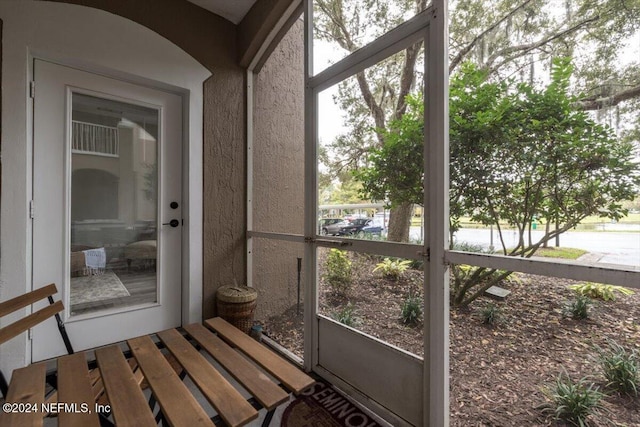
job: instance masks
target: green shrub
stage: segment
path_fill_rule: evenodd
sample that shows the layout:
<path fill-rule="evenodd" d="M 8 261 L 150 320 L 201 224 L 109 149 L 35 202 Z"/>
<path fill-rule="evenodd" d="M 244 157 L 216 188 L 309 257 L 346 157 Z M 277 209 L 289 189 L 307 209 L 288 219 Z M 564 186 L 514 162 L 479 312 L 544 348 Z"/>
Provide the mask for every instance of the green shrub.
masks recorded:
<path fill-rule="evenodd" d="M 553 412 L 556 418 L 577 426 L 586 426 L 587 418 L 591 415 L 596 413 L 602 408 L 600 402 L 604 395 L 593 383 L 587 383 L 585 377 L 574 383 L 566 373 L 561 373 L 556 380 L 554 384 L 543 390 L 544 394 L 551 400 L 550 404 L 546 405 L 545 411 Z"/>
<path fill-rule="evenodd" d="M 499 285 L 511 277 L 513 281 L 518 282 L 522 281 L 510 271 L 460 264 L 451 264 L 450 299 L 451 305 L 455 307 L 466 307 L 472 302 L 482 295 L 486 290 L 492 286 Z M 456 242 L 453 247 L 456 250 L 481 253 L 492 253 L 488 250 L 485 250 L 482 246 L 464 242 Z"/>
<path fill-rule="evenodd" d="M 420 298 L 416 296 L 413 296 L 410 294 L 403 303 L 401 311 L 401 319 L 404 324 L 411 325 L 416 325 L 422 315 L 422 302 Z"/>
<path fill-rule="evenodd" d="M 568 286 L 569 288 L 575 291 L 579 294 L 595 299 L 600 299 L 606 301 L 611 301 L 616 299 L 615 291 L 624 295 L 631 295 L 635 293 L 631 290 L 620 286 L 589 282 L 587 282 Z"/>
<path fill-rule="evenodd" d="M 590 298 L 584 295 L 578 294 L 575 300 L 570 301 L 564 306 L 563 310 L 563 314 L 568 317 L 571 317 L 578 320 L 585 319 L 589 317 L 589 312 L 592 302 Z"/>
<path fill-rule="evenodd" d="M 604 350 L 598 347 L 598 359 L 604 375 L 608 382 L 607 386 L 626 394 L 634 396 L 638 396 L 640 392 L 640 356 L 635 350 L 628 351 L 614 341 L 609 341 L 609 350 Z"/>
<path fill-rule="evenodd" d="M 331 249 L 327 257 L 325 272 L 323 278 L 328 285 L 336 292 L 344 294 L 350 289 L 352 281 L 352 264 L 347 255 L 346 251 L 342 251 L 337 249 Z"/>
<path fill-rule="evenodd" d="M 409 268 L 416 270 L 421 270 L 421 272 L 424 268 L 424 261 L 422 260 L 415 260 L 411 259 L 413 260 L 409 260 Z"/>
<path fill-rule="evenodd" d="M 480 311 L 480 317 L 483 324 L 492 325 L 497 324 L 501 320 L 502 316 L 502 311 L 499 307 L 492 303 L 489 303 L 483 307 Z"/>
<path fill-rule="evenodd" d="M 353 327 L 357 324 L 357 319 L 354 312 L 354 307 L 352 303 L 349 303 L 339 311 L 333 314 L 333 318 L 337 321 L 347 326 Z"/>
<path fill-rule="evenodd" d="M 396 280 L 400 278 L 409 267 L 412 261 L 409 260 L 405 260 L 385 258 L 382 262 L 378 263 L 373 271 L 374 273 L 378 271 L 386 278 Z"/>
<path fill-rule="evenodd" d="M 454 241 L 452 248 L 454 250 L 467 252 L 486 253 L 489 251 L 482 246 L 482 245 L 469 242 L 465 241 Z"/>

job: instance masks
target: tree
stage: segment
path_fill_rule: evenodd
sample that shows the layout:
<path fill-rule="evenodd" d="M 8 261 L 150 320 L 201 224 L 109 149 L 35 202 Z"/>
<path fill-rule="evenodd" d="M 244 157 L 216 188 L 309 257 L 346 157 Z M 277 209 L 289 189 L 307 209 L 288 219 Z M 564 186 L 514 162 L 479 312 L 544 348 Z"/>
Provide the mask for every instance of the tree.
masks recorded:
<path fill-rule="evenodd" d="M 322 201 L 323 204 L 341 205 L 342 204 L 356 204 L 360 202 L 360 194 L 362 186 L 361 182 L 353 178 L 352 174 L 347 174 L 347 176 L 341 178 L 339 182 L 332 184 L 332 190 L 330 194 L 327 194 L 327 199 Z"/>
<path fill-rule="evenodd" d="M 387 129 L 380 129 L 379 133 L 383 136 L 383 142 L 380 147 L 371 149 L 367 159 L 368 166 L 360 168 L 354 172 L 355 179 L 362 182 L 361 195 L 372 200 L 389 200 L 393 203 L 404 204 L 422 204 L 423 190 L 423 151 L 424 125 L 422 116 L 424 112 L 421 97 L 407 96 L 408 111 L 399 118 L 390 122 Z"/>
<path fill-rule="evenodd" d="M 616 137 L 612 129 L 596 123 L 582 110 L 577 108 L 577 98 L 568 93 L 572 68 L 567 61 L 556 59 L 552 68 L 552 82 L 543 90 L 538 90 L 528 84 L 520 83 L 510 92 L 502 93 L 494 111 L 486 117 L 478 111 L 476 124 L 494 129 L 500 140 L 488 141 L 478 138 L 456 138 L 452 144 L 460 144 L 459 153 L 471 153 L 451 158 L 451 175 L 462 179 L 452 178 L 452 187 L 465 186 L 462 201 L 462 211 L 470 215 L 472 220 L 498 227 L 502 254 L 513 256 L 530 257 L 543 244 L 575 226 L 589 215 L 618 219 L 626 213 L 620 201 L 633 199 L 640 184 L 638 165 L 633 161 L 631 144 Z M 482 268 L 464 269 L 456 268 L 452 288 L 452 304 L 467 305 L 487 289 L 506 277 L 511 273 Z M 531 234 L 532 224 L 537 216 L 557 225 L 556 229 L 547 229 L 539 241 L 532 241 Z M 517 242 L 514 247 L 506 243 L 499 225 L 505 222 L 517 230 Z M 454 85 L 454 91 L 463 98 L 467 88 Z M 452 99 L 452 108 L 458 108 Z M 476 166 L 469 169 L 469 163 Z"/>
<path fill-rule="evenodd" d="M 583 94 L 574 101 L 578 107 L 587 110 L 616 109 L 617 121 L 631 123 L 637 120 L 640 95 L 640 63 L 623 59 L 622 43 L 640 29 L 640 0 L 565 0 L 560 7 L 552 7 L 560 3 L 541 0 L 502 0 L 489 3 L 485 0 L 451 0 L 450 46 L 452 75 L 466 62 L 474 62 L 495 83 L 515 77 L 533 84 L 537 78 L 549 70 L 552 60 L 557 57 L 573 57 L 576 65 L 574 91 Z M 346 170 L 357 170 L 365 166 L 366 153 L 383 145 L 390 121 L 399 119 L 407 112 L 406 95 L 414 89 L 422 45 L 418 44 L 370 69 L 357 75 L 356 79 L 341 84 L 336 101 L 346 113 L 347 126 L 352 130 L 329 145 L 335 159 L 327 164 L 331 173 L 337 174 Z M 322 39 L 331 41 L 348 53 L 364 46 L 365 41 L 382 34 L 401 22 L 405 17 L 423 10 L 426 2 L 417 0 L 379 1 L 317 0 L 316 5 L 316 34 Z M 389 233 L 390 240 L 407 241 L 410 221 L 411 204 L 389 199 L 393 209 Z"/>
<path fill-rule="evenodd" d="M 347 114 L 347 122 L 351 129 L 350 134 L 339 137 L 329 147 L 336 159 L 327 165 L 333 174 L 339 175 L 345 170 L 356 170 L 363 166 L 362 161 L 371 148 L 382 146 L 384 133 L 389 120 L 401 118 L 407 109 L 406 97 L 414 87 L 416 79 L 415 68 L 422 51 L 422 41 L 368 70 L 358 73 L 354 79 L 341 83 L 336 101 Z M 355 2 L 339 0 L 319 0 L 315 2 L 316 10 L 315 26 L 316 34 L 322 39 L 332 41 L 349 54 L 364 46 L 366 40 L 381 35 L 403 22 L 408 12 L 417 13 L 426 8 L 426 0 L 404 0 L 393 2 L 366 0 Z M 393 241 L 408 241 L 412 204 L 390 199 L 388 201 L 392 208 L 387 239 Z M 372 137 L 370 129 L 375 129 Z"/>
<path fill-rule="evenodd" d="M 544 0 L 499 1 L 494 7 L 487 7 L 484 0 L 452 0 L 451 5 L 451 58 L 449 70 L 452 74 L 463 61 L 472 61 L 496 79 L 517 75 L 523 80 L 533 81 L 536 66 L 549 70 L 554 57 L 574 57 L 576 85 L 577 93 L 584 94 L 578 101 L 583 109 L 594 110 L 614 106 L 620 103 L 640 96 L 640 71 L 638 59 L 625 58 L 624 43 L 634 38 L 640 28 L 640 0 L 565 0 L 561 3 Z"/>
<path fill-rule="evenodd" d="M 538 89 L 526 83 L 488 81 L 488 72 L 468 63 L 452 78 L 450 88 L 450 180 L 451 231 L 457 230 L 457 221 L 463 214 L 475 221 L 497 227 L 502 254 L 511 256 L 530 257 L 545 242 L 572 228 L 589 215 L 618 218 L 625 214 L 621 201 L 633 199 L 640 184 L 638 166 L 633 161 L 629 142 L 617 138 L 610 128 L 596 123 L 582 110 L 577 107 L 576 98 L 568 93 L 572 69 L 568 60 L 556 59 L 552 71 L 552 80 L 546 88 Z M 409 97 L 410 110 L 403 117 L 390 123 L 383 147 L 373 151 L 369 158 L 370 166 L 359 172 L 358 177 L 363 180 L 365 192 L 378 198 L 394 191 L 411 203 L 421 203 L 423 198 L 422 181 L 423 118 L 421 97 Z M 511 273 L 484 268 L 458 267 L 453 268 L 452 305 L 466 305 Z M 546 231 L 541 239 L 532 242 L 531 229 L 535 217 L 555 222 L 559 228 Z M 514 247 L 505 242 L 501 223 L 506 223 L 517 231 L 517 242 Z"/>

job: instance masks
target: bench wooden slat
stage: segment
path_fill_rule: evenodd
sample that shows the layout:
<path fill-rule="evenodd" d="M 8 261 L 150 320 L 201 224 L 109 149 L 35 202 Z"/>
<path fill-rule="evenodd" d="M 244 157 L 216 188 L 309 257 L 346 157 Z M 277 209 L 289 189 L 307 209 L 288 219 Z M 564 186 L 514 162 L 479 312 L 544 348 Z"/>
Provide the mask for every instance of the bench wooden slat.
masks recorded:
<path fill-rule="evenodd" d="M 57 291 L 55 284 L 50 284 L 35 290 L 0 303 L 0 317 L 2 317 L 17 310 L 28 306 L 36 302 L 49 296 L 54 295 Z"/>
<path fill-rule="evenodd" d="M 92 389 L 93 398 L 98 404 L 105 405 L 109 404 L 108 400 L 104 391 L 104 387 L 100 373 L 99 369 L 96 368 L 89 371 L 89 378 Z M 45 404 L 50 404 L 58 402 L 58 392 L 56 391 L 51 392 L 46 399 Z"/>
<path fill-rule="evenodd" d="M 227 424 L 232 427 L 244 425 L 258 417 L 258 412 L 251 405 L 211 364 L 206 358 L 202 355 L 175 329 L 170 329 L 157 334 L 166 347 L 184 368 L 193 381 Z"/>
<path fill-rule="evenodd" d="M 0 344 L 1 344 L 16 336 L 41 322 L 51 316 L 63 310 L 64 307 L 61 301 L 56 301 L 55 303 L 47 306 L 7 326 L 0 329 Z"/>
<path fill-rule="evenodd" d="M 84 353 L 77 353 L 75 354 L 61 357 L 57 360 L 58 368 L 58 391 L 59 403 L 70 404 L 76 404 L 79 413 L 68 412 L 67 410 L 61 411 L 58 416 L 60 427 L 99 427 L 100 424 L 98 414 L 95 410 L 95 399 L 93 395 L 89 373 L 86 358 Z M 80 404 L 88 404 L 88 412 L 81 412 Z"/>
<path fill-rule="evenodd" d="M 42 403 L 44 402 L 45 384 L 46 367 L 44 363 L 39 363 L 14 370 L 12 376 L 6 398 L 6 402 L 11 403 L 22 403 L 35 406 L 29 408 L 37 410 L 29 413 L 19 412 L 10 412 L 0 411 L 0 425 L 3 427 L 34 427 L 43 425 Z"/>
<path fill-rule="evenodd" d="M 127 342 L 139 365 L 170 426 L 178 427 L 214 426 L 213 422 L 191 394 L 186 385 L 182 382 L 169 363 L 158 349 L 149 336 L 143 336 L 126 341 Z"/>
<path fill-rule="evenodd" d="M 96 402 L 100 405 L 109 405 L 110 403 L 107 395 L 105 392 L 104 385 L 100 373 L 99 369 L 95 369 L 90 371 L 90 375 L 92 382 L 92 391 L 94 395 Z M 126 360 L 133 373 L 135 380 L 140 387 L 143 382 L 144 377 L 138 367 L 136 359 L 132 357 Z"/>
<path fill-rule="evenodd" d="M 98 349 L 95 353 L 104 387 L 110 403 L 115 422 L 118 427 L 156 427 L 157 424 L 141 389 L 130 367 L 118 346 L 112 346 Z"/>
<path fill-rule="evenodd" d="M 192 337 L 238 381 L 250 392 L 263 407 L 269 410 L 274 408 L 288 399 L 288 393 L 286 392 L 265 375 L 254 365 L 241 356 L 218 337 L 212 333 L 201 324 L 191 324 L 184 327 L 185 331 Z"/>
<path fill-rule="evenodd" d="M 296 367 L 275 353 L 253 339 L 221 318 L 213 318 L 205 321 L 205 325 L 214 330 L 226 340 L 238 348 L 280 381 L 288 389 L 297 394 L 315 382 L 312 378 Z"/>

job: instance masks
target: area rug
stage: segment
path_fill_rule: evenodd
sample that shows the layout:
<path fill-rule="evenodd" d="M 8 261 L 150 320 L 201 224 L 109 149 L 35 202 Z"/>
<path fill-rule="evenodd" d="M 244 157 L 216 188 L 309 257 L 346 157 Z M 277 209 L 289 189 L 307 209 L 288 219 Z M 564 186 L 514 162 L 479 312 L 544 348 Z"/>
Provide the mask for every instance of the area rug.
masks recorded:
<path fill-rule="evenodd" d="M 283 412 L 281 427 L 381 427 L 378 423 L 358 407 L 327 383 L 319 381 L 304 391 L 291 402 Z"/>
<path fill-rule="evenodd" d="M 105 300 L 114 298 L 131 296 L 116 274 L 111 271 L 107 271 L 102 274 L 77 277 L 71 277 L 71 286 L 70 302 L 72 306 L 78 304 Z"/>

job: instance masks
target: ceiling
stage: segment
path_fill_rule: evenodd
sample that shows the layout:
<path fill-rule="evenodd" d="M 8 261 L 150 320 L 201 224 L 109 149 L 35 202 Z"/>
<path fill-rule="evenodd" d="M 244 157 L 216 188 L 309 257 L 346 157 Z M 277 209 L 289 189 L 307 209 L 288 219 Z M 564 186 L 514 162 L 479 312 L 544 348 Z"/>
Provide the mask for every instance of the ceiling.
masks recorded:
<path fill-rule="evenodd" d="M 224 18 L 236 24 L 238 24 L 257 0 L 187 0 Z"/>

